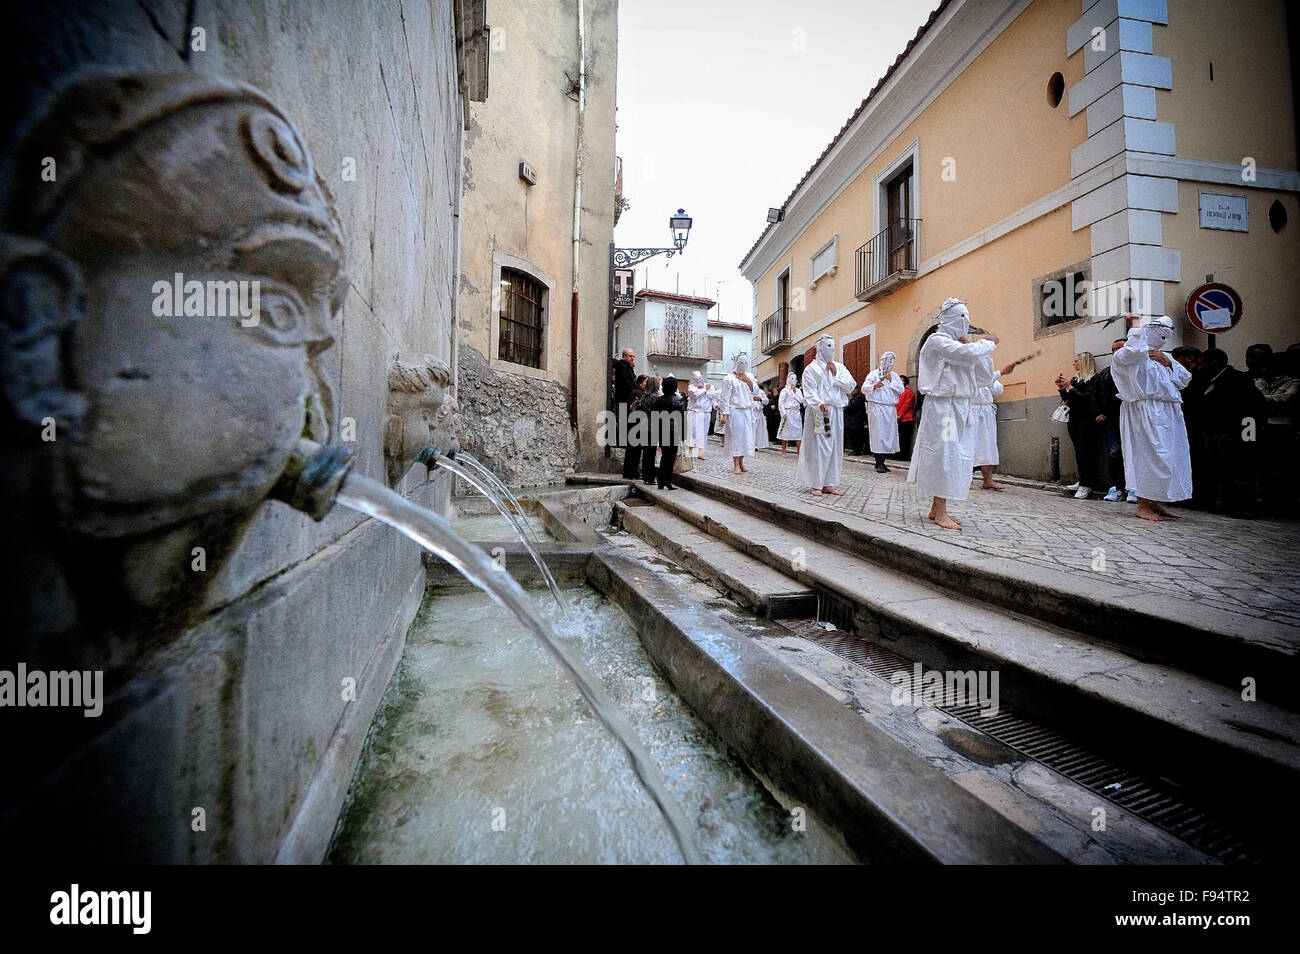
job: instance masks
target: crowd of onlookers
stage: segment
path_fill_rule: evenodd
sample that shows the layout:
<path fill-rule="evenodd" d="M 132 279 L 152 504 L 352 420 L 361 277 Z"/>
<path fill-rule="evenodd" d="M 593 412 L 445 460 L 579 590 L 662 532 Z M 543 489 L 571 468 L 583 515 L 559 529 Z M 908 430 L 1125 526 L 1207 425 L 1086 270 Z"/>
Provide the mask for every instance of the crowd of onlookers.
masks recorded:
<path fill-rule="evenodd" d="M 1193 496 L 1184 505 L 1248 518 L 1262 513 L 1291 516 L 1297 513 L 1295 466 L 1300 460 L 1297 441 L 1297 410 L 1300 406 L 1300 342 L 1276 353 L 1268 343 L 1252 344 L 1245 353 L 1245 371 L 1233 367 L 1223 349 L 1181 346 L 1170 353 L 1193 377 L 1182 393 L 1182 407 L 1191 453 Z M 1079 480 L 1072 488 L 1081 500 L 1110 481 L 1104 500 L 1134 500 L 1133 492 L 1125 487 L 1123 453 L 1119 424 L 1121 403 L 1109 368 L 1098 370 L 1094 356 L 1086 351 L 1075 356 L 1073 377 L 1056 379 L 1061 398 L 1069 407 L 1067 427 L 1075 451 Z M 1112 342 L 1112 354 L 1124 344 L 1124 338 Z M 1100 463 L 1103 447 L 1107 463 L 1104 470 Z"/>

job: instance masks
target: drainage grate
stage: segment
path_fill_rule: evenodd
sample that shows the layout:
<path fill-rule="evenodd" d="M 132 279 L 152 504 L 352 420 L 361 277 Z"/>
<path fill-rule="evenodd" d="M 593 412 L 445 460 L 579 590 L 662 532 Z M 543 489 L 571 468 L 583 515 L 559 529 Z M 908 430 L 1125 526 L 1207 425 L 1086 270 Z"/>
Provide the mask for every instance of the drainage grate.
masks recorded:
<path fill-rule="evenodd" d="M 816 599 L 816 621 L 833 623 L 838 629 L 848 631 L 853 629 L 854 603 L 847 598 L 821 587 L 815 587 Z"/>
<path fill-rule="evenodd" d="M 804 618 L 817 613 L 817 606 L 813 595 L 805 593 L 771 594 L 768 599 L 768 617 L 772 619 L 797 618 Z"/>
<path fill-rule="evenodd" d="M 1177 784 L 1166 779 L 1155 779 L 1124 768 L 1059 733 L 1015 713 L 1009 706 L 1000 706 L 997 716 L 983 716 L 979 705 L 956 705 L 957 684 L 944 681 L 943 702 L 936 707 L 971 727 L 1068 778 L 1201 851 L 1230 864 L 1256 864 L 1268 861 L 1266 851 L 1185 798 Z M 879 645 L 841 631 L 827 631 L 811 619 L 781 623 L 788 630 L 814 642 L 887 682 L 899 671 L 908 674 L 908 691 L 918 695 L 922 687 L 915 682 L 915 662 Z"/>

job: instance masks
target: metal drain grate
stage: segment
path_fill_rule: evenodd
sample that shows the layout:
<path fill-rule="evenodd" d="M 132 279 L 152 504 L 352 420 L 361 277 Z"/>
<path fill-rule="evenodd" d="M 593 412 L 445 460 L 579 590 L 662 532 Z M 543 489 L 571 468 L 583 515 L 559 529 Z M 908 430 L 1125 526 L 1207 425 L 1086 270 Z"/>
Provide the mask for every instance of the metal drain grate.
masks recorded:
<path fill-rule="evenodd" d="M 1054 730 L 1021 716 L 1003 704 L 996 716 L 983 716 L 978 705 L 956 705 L 956 686 L 945 682 L 943 702 L 935 707 L 1029 758 L 1051 769 L 1178 838 L 1197 849 L 1230 864 L 1259 864 L 1268 860 L 1266 851 L 1257 843 L 1247 839 L 1206 811 L 1187 801 L 1175 783 L 1130 771 Z M 908 692 L 919 693 L 922 687 L 915 684 L 915 662 L 879 645 L 841 631 L 827 631 L 811 620 L 781 622 L 786 629 L 818 644 L 851 663 L 888 682 L 899 671 L 908 674 Z"/>
<path fill-rule="evenodd" d="M 852 601 L 829 590 L 819 587 L 815 587 L 816 601 L 816 621 L 833 623 L 838 629 L 849 630 L 854 629 L 854 605 Z"/>

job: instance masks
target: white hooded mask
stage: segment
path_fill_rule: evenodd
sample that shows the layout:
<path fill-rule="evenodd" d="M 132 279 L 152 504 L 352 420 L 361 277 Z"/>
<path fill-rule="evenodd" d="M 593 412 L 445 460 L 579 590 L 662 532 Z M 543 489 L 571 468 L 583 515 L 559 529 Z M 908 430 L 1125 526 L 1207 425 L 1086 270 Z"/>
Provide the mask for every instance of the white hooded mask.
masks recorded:
<path fill-rule="evenodd" d="M 826 362 L 833 362 L 835 348 L 834 339 L 828 335 L 823 335 L 818 340 L 816 344 L 816 354 L 818 358 Z"/>
<path fill-rule="evenodd" d="M 692 379 L 692 384 L 699 387 L 703 382 L 703 377 L 701 371 L 694 371 Z"/>
<path fill-rule="evenodd" d="M 748 373 L 749 369 L 749 360 L 746 352 L 741 352 L 735 357 L 733 371 L 741 373 Z"/>
<path fill-rule="evenodd" d="M 896 358 L 895 354 L 891 351 L 887 351 L 882 354 L 880 361 L 880 369 L 884 375 L 890 374 L 893 370 Z"/>
<path fill-rule="evenodd" d="M 953 339 L 959 339 L 967 335 L 970 327 L 969 312 L 965 304 L 956 298 L 948 298 L 942 305 L 939 314 L 939 330 Z"/>
<path fill-rule="evenodd" d="M 798 379 L 795 373 L 792 372 L 788 374 L 786 381 L 786 387 L 793 392 L 797 387 Z"/>
<path fill-rule="evenodd" d="M 1141 329 L 1144 333 L 1145 344 L 1148 350 L 1164 350 L 1172 335 L 1172 319 L 1166 316 L 1161 316 L 1154 319 Z"/>

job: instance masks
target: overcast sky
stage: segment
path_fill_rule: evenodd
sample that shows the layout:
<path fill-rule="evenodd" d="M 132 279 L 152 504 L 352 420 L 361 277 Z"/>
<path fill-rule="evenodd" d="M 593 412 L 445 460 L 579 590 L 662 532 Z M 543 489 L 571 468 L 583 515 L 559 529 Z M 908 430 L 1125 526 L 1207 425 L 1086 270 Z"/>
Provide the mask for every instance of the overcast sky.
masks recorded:
<path fill-rule="evenodd" d="M 685 256 L 658 257 L 637 267 L 636 288 L 648 287 L 704 295 L 719 300 L 722 320 L 749 322 L 752 292 L 736 266 L 765 226 L 767 208 L 781 205 L 799 180 L 936 7 L 937 0 L 619 0 L 617 150 L 624 163 L 624 193 L 631 203 L 614 233 L 618 247 L 670 246 L 667 218 L 681 206 L 695 219 Z"/>

